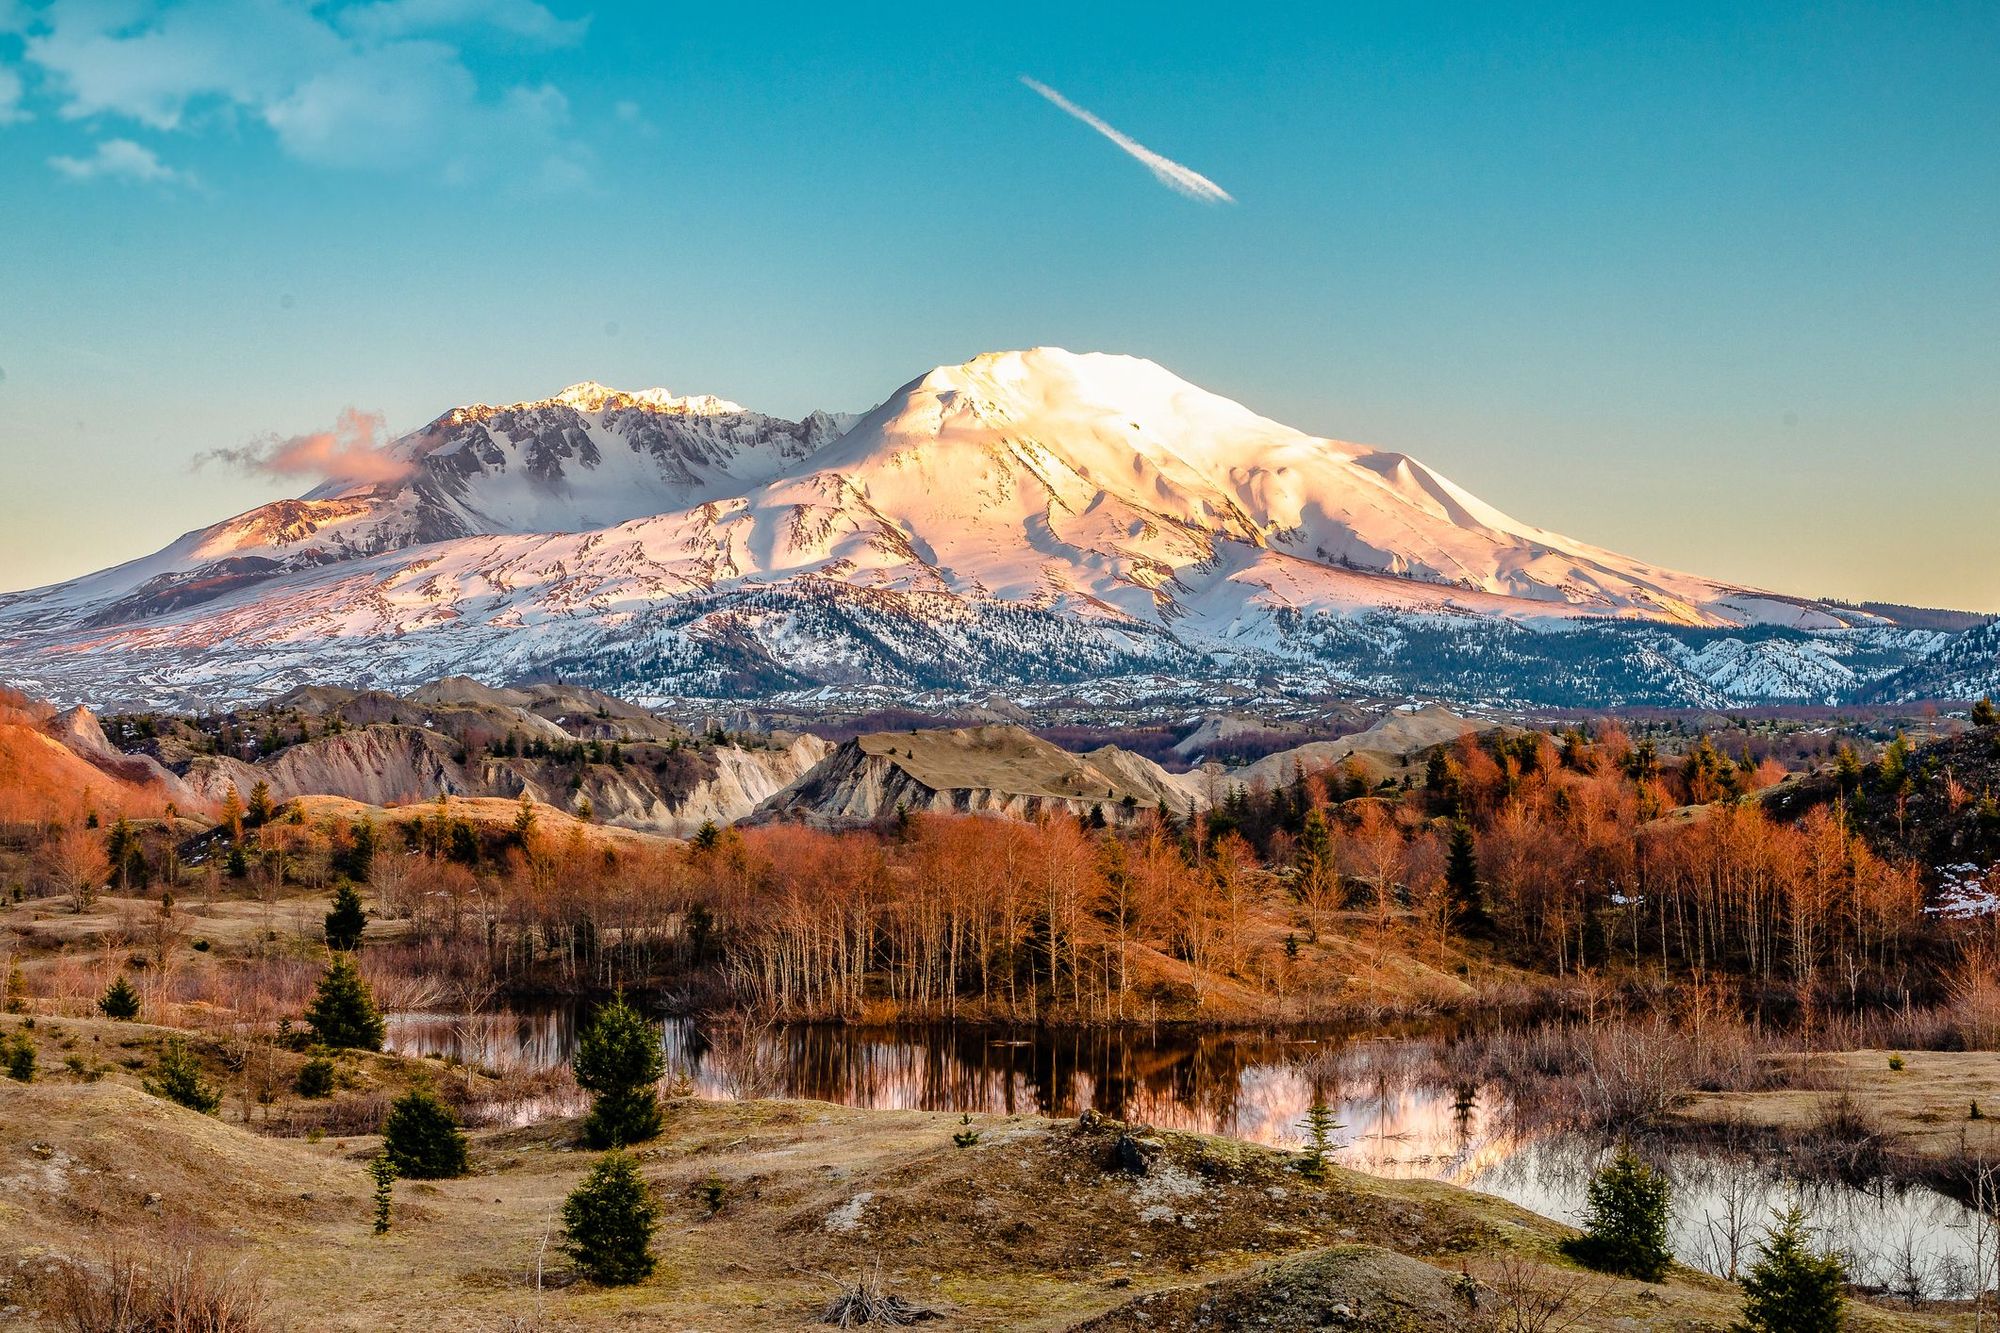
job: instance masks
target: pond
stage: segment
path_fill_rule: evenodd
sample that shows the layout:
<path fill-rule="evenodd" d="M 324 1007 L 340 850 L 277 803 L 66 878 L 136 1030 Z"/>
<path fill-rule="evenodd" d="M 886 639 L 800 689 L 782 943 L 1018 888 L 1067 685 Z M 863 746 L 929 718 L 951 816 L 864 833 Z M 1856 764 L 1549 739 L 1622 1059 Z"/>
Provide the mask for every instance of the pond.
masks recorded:
<path fill-rule="evenodd" d="M 1531 1125 L 1496 1087 L 1446 1084 L 1433 1037 L 1318 1030 L 1272 1032 L 1076 1031 L 1018 1034 L 966 1027 L 871 1029 L 817 1025 L 715 1026 L 677 1019 L 665 1023 L 664 1046 L 670 1071 L 708 1098 L 803 1097 L 859 1107 L 1073 1116 L 1092 1108 L 1116 1118 L 1295 1149 L 1316 1080 L 1339 1125 L 1337 1161 L 1377 1175 L 1445 1181 L 1489 1193 L 1564 1222 L 1577 1222 L 1589 1177 L 1609 1145 L 1551 1124 Z M 1995 1239 L 1990 1227 L 1957 1202 L 1927 1189 L 1830 1184 L 1791 1177 L 1771 1155 L 1682 1147 L 1654 1155 L 1675 1185 L 1674 1247 L 1681 1261 L 1725 1277 L 1747 1262 L 1773 1209 L 1797 1201 L 1823 1240 L 1846 1255 L 1853 1279 L 1866 1285 L 1943 1296 L 1969 1295 L 1982 1253 L 1991 1272 Z M 574 1051 L 578 1013 L 562 1008 L 463 1015 L 396 1014 L 389 1019 L 389 1048 L 403 1053 L 439 1055 L 527 1077 L 558 1070 Z M 579 1109 L 575 1090 L 557 1085 L 505 1104 L 502 1117 L 519 1122 Z"/>

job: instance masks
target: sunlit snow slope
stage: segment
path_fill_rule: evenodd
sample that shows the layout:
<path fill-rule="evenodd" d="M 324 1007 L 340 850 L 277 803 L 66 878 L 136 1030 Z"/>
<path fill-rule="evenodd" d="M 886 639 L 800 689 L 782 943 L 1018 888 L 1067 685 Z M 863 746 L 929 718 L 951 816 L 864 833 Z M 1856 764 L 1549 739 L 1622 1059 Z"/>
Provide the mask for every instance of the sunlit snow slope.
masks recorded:
<path fill-rule="evenodd" d="M 390 447 L 410 475 L 391 484 L 325 488 L 190 535 L 157 556 L 54 588 L 0 599 L 0 671 L 52 693 L 262 695 L 314 678 L 404 686 L 454 670 L 496 679 L 563 671 L 637 693 L 756 694 L 828 683 L 896 681 L 971 688 L 1139 671 L 1228 676 L 1296 668 L 1317 687 L 1395 683 L 1384 662 L 1423 636 L 1502 624 L 1546 636 L 1629 621 L 1640 672 L 1670 677 L 1712 658 L 1768 697 L 1786 697 L 1800 651 L 1764 652 L 1757 634 L 1831 635 L 1835 650 L 1805 649 L 1803 698 L 1847 688 L 1857 653 L 1915 651 L 1870 613 L 1724 585 L 1601 550 L 1507 517 L 1405 455 L 1305 435 L 1183 381 L 1148 360 L 1043 349 L 985 355 L 913 380 L 864 417 L 781 421 L 718 400 L 577 386 L 541 403 L 457 409 Z M 1644 633 L 1725 632 L 1742 626 L 1753 640 L 1718 649 Z"/>

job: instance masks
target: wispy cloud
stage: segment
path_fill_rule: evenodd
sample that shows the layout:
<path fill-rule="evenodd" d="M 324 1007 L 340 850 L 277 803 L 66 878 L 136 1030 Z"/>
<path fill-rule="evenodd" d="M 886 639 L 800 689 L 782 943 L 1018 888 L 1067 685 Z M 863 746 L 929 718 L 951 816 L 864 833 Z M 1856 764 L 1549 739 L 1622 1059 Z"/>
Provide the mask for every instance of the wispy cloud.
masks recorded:
<path fill-rule="evenodd" d="M 1066 113 L 1095 130 L 1142 164 L 1164 185 L 1190 198 L 1207 203 L 1234 203 L 1233 196 L 1207 177 L 1148 148 L 1127 136 L 1086 109 L 1077 105 L 1052 88 L 1031 77 L 1021 76 L 1022 83 Z"/>
<path fill-rule="evenodd" d="M 197 455 L 193 465 L 198 469 L 213 461 L 251 474 L 277 478 L 308 477 L 333 482 L 368 484 L 397 481 L 414 471 L 410 462 L 385 452 L 383 416 L 350 408 L 342 412 L 333 430 L 280 439 L 275 438 L 237 448 L 220 448 Z"/>
<path fill-rule="evenodd" d="M 60 155 L 49 158 L 49 165 L 63 176 L 78 181 L 105 179 L 144 184 L 191 185 L 195 183 L 191 175 L 168 166 L 149 148 L 127 139 L 115 138 L 99 142 L 91 156 L 82 158 Z"/>
<path fill-rule="evenodd" d="M 0 67 L 0 126 L 16 123 L 28 118 L 20 105 L 23 95 L 23 86 L 18 74 L 8 68 Z"/>
<path fill-rule="evenodd" d="M 377 0 L 358 4 L 319 0 L 58 0 L 8 20 L 14 0 L 0 0 L 0 18 L 22 31 L 22 67 L 34 72 L 37 94 L 63 119 L 95 132 L 120 122 L 162 134 L 236 134 L 244 120 L 266 126 L 281 152 L 315 166 L 427 172 L 452 182 L 501 177 L 536 185 L 587 177 L 591 154 L 573 136 L 567 99 L 550 82 L 488 83 L 479 70 L 513 68 L 519 53 L 575 46 L 587 32 L 587 20 L 562 20 L 537 0 Z M 0 120 L 19 113 L 19 73 L 0 68 Z M 496 45 L 506 48 L 490 62 L 473 49 Z"/>

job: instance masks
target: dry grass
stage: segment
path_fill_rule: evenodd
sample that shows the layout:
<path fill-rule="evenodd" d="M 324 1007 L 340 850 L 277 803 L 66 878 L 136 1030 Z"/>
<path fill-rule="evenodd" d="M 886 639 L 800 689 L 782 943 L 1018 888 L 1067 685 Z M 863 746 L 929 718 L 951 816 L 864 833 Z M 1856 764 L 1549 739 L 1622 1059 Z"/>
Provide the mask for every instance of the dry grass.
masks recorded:
<path fill-rule="evenodd" d="M 0 1126 L 0 1253 L 87 1253 L 102 1243 L 145 1254 L 177 1226 L 243 1236 L 242 1259 L 268 1284 L 272 1321 L 317 1330 L 648 1327 L 759 1330 L 822 1327 L 828 1288 L 810 1273 L 869 1274 L 865 1294 L 950 1312 L 950 1327 L 1056 1333 L 1147 1293 L 1189 1292 L 1254 1271 L 1265 1261 L 1356 1245 L 1395 1249 L 1450 1284 L 1466 1262 L 1479 1274 L 1514 1252 L 1543 1259 L 1563 1229 L 1495 1199 L 1432 1183 L 1385 1181 L 1336 1171 L 1324 1186 L 1302 1181 L 1287 1155 L 1199 1135 L 1163 1134 L 1146 1173 L 1107 1170 L 1120 1126 L 976 1115 L 977 1144 L 956 1148 L 957 1116 L 915 1112 L 866 1112 L 806 1102 L 671 1103 L 666 1133 L 637 1152 L 643 1174 L 665 1205 L 656 1278 L 631 1289 L 602 1289 L 547 1268 L 551 1218 L 593 1159 L 571 1148 L 573 1123 L 473 1132 L 473 1174 L 456 1181 L 398 1183 L 391 1233 L 373 1236 L 367 1168 L 373 1137 L 281 1141 L 147 1097 L 114 1077 L 95 1084 L 43 1082 L 11 1090 Z M 1731 1288 L 1685 1274 L 1658 1288 L 1602 1283 L 1608 1304 L 1579 1330 L 1723 1327 L 1734 1314 Z M 1884 1330 L 1949 1327 L 1926 1316 L 1869 1317 Z M 729 1200 L 718 1212 L 705 1199 L 718 1180 Z M 1562 1279 L 1556 1271 L 1523 1276 L 1525 1286 Z"/>
<path fill-rule="evenodd" d="M 263 1333 L 275 1327 L 270 1318 L 270 1302 L 262 1284 L 246 1272 L 244 1266 L 224 1267 L 203 1256 L 204 1243 L 189 1233 L 167 1239 L 146 1252 L 115 1248 L 92 1261 L 63 1263 L 45 1282 L 44 1313 L 68 1333 Z"/>
<path fill-rule="evenodd" d="M 1877 1141 L 1884 1150 L 1940 1161 L 2000 1160 L 2000 1064 L 2000 1053 L 1868 1049 L 1783 1057 L 1777 1062 L 1786 1079 L 1777 1087 L 1695 1094 L 1675 1112 L 1677 1120 L 1698 1127 L 1735 1123 L 1804 1141 L 1820 1134 L 1850 1144 Z M 1890 1067 L 1892 1054 L 1904 1062 L 1901 1071 Z M 1975 1103 L 1982 1109 L 1980 1119 L 1970 1117 Z"/>

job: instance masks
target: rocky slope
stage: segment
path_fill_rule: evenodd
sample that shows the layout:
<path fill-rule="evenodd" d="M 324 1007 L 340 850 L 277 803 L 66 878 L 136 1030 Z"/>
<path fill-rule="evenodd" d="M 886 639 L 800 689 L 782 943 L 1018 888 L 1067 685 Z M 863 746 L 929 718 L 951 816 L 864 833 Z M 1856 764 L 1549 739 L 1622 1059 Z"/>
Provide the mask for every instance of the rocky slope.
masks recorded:
<path fill-rule="evenodd" d="M 759 806 L 756 819 L 794 819 L 825 825 L 873 821 L 898 813 L 981 813 L 1029 819 L 1051 811 L 1089 818 L 1095 810 L 1111 823 L 1133 818 L 1140 809 L 1163 808 L 1181 819 L 1203 804 L 1195 775 L 1170 775 L 1149 760 L 1109 746 L 1078 757 L 1011 725 L 870 734 L 843 743 L 813 769 Z"/>
<path fill-rule="evenodd" d="M 611 826 L 681 836 L 708 822 L 733 823 L 817 763 L 831 747 L 815 736 L 706 739 L 625 702 L 575 687 L 539 685 L 516 690 L 493 689 L 468 680 L 447 678 L 404 696 L 324 687 L 301 689 L 265 708 L 186 719 L 137 714 L 113 720 L 130 753 L 116 749 L 94 722 L 72 725 L 72 744 L 97 747 L 197 804 L 220 805 L 232 788 L 245 800 L 260 782 L 278 803 L 307 796 L 335 797 L 375 806 L 408 805 L 443 796 L 528 798 L 566 810 L 588 808 L 595 819 Z"/>

